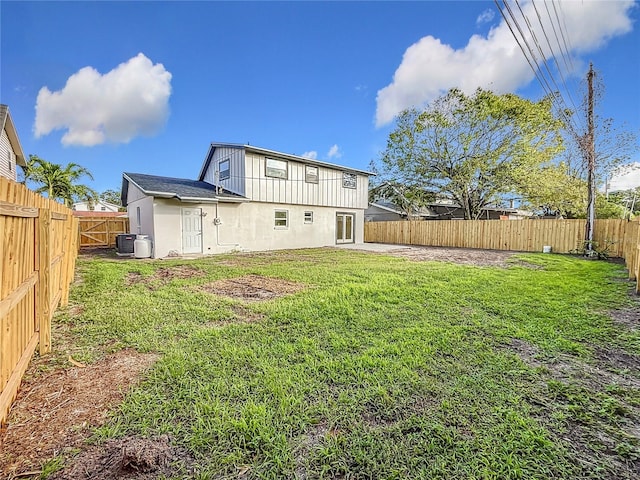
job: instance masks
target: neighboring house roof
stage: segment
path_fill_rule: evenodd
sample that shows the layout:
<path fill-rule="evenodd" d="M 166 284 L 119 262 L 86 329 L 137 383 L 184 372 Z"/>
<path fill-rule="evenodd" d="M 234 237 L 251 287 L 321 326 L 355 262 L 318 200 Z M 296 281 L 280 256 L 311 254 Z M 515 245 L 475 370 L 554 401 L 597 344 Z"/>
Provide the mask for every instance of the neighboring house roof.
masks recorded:
<path fill-rule="evenodd" d="M 247 201 L 246 197 L 241 196 L 233 193 L 220 190 L 215 186 L 203 181 L 186 179 L 125 172 L 123 175 L 123 180 L 121 193 L 122 197 L 123 205 L 127 206 L 128 183 L 131 182 L 145 194 L 151 196 L 165 198 L 176 198 L 184 202 L 215 203 L 219 201 L 234 202 L 238 202 Z"/>
<path fill-rule="evenodd" d="M 374 206 L 380 209 L 403 216 L 407 216 L 406 212 L 401 210 L 393 203 L 388 201 L 380 200 L 369 204 L 370 206 Z M 412 213 L 413 216 L 426 217 L 433 216 L 433 214 L 428 207 L 421 207 Z"/>
<path fill-rule="evenodd" d="M 22 166 L 26 166 L 26 158 L 20 142 L 7 105 L 0 104 L 0 123 L 4 131 L 5 129 L 16 158 L 16 163 Z"/>
<path fill-rule="evenodd" d="M 375 175 L 375 173 L 331 163 L 291 154 L 284 153 L 250 145 L 235 144 L 229 143 L 211 143 L 206 157 L 199 174 L 198 179 L 203 180 L 212 159 L 214 150 L 219 147 L 243 149 L 248 152 L 252 152 L 267 156 L 278 157 L 278 158 L 287 159 L 311 165 L 321 166 L 353 173 L 365 175 Z"/>
<path fill-rule="evenodd" d="M 386 211 L 400 215 L 403 215 L 403 212 L 402 212 L 395 207 L 396 206 L 389 202 L 373 202 L 368 205 L 371 206 L 376 207 L 385 211 Z"/>
<path fill-rule="evenodd" d="M 425 207 L 421 207 L 418 211 L 414 213 L 414 216 L 429 218 L 436 218 L 445 215 L 451 215 L 463 208 L 457 203 L 447 199 L 442 199 L 434 202 L 427 203 Z M 481 209 L 486 212 L 496 212 L 521 216 L 525 217 L 532 216 L 530 212 L 525 211 L 514 208 L 496 207 L 487 206 Z M 400 210 L 394 203 L 384 200 L 380 200 L 375 202 L 370 203 L 370 206 L 374 206 L 383 210 L 403 216 L 406 216 L 406 213 Z M 445 210 L 445 213 L 438 213 L 438 210 Z"/>

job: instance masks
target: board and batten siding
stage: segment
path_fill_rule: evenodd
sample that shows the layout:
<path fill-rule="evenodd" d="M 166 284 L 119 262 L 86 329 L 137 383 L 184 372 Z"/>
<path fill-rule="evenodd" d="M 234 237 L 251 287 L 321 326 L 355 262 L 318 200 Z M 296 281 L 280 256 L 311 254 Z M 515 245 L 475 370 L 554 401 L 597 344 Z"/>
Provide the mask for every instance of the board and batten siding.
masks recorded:
<path fill-rule="evenodd" d="M 16 168 L 17 168 L 16 161 L 16 157 L 5 129 L 3 129 L 0 139 L 0 176 L 16 181 L 17 177 Z"/>
<path fill-rule="evenodd" d="M 241 147 L 216 147 L 214 151 L 213 156 L 205 174 L 203 180 L 213 185 L 220 185 L 224 189 L 239 195 L 245 196 L 245 150 Z M 230 175 L 228 179 L 220 180 L 216 179 L 216 172 L 218 172 L 220 162 L 228 159 L 230 160 Z"/>
<path fill-rule="evenodd" d="M 274 178 L 266 176 L 266 160 L 267 156 L 249 151 L 246 155 L 246 183 L 245 196 L 254 201 L 273 203 L 346 208 L 365 209 L 368 204 L 368 177 L 361 174 L 356 174 L 356 188 L 343 188 L 343 172 L 352 173 L 347 169 L 341 170 L 325 167 L 311 163 L 298 162 L 290 159 L 274 156 L 269 158 L 287 161 L 287 179 Z M 318 183 L 305 183 L 305 165 L 317 166 L 318 170 Z"/>

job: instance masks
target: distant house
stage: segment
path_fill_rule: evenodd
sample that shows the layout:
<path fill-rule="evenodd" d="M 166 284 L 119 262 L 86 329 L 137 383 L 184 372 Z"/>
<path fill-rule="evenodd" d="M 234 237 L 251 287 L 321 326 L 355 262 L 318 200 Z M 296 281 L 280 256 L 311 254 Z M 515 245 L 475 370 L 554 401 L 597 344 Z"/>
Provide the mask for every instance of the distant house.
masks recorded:
<path fill-rule="evenodd" d="M 0 139 L 0 176 L 16 181 L 17 179 L 17 166 L 26 166 L 26 158 L 21 146 L 8 106 L 0 103 L 0 123 L 2 126 L 2 133 Z"/>
<path fill-rule="evenodd" d="M 108 202 L 98 201 L 91 202 L 87 201 L 77 202 L 72 205 L 72 210 L 79 212 L 119 212 L 120 207 L 117 205 Z"/>
<path fill-rule="evenodd" d="M 441 200 L 426 205 L 417 209 L 411 215 L 411 220 L 447 220 L 464 219 L 464 211 L 462 207 L 454 202 L 445 200 Z M 365 211 L 365 221 L 389 221 L 404 220 L 408 219 L 408 215 L 392 203 L 384 200 L 371 203 Z M 531 217 L 531 213 L 514 208 L 501 207 L 487 207 L 483 208 L 479 219 L 484 220 L 506 219 L 513 220 L 527 218 Z"/>
<path fill-rule="evenodd" d="M 174 255 L 218 253 L 239 250 L 252 251 L 326 246 L 342 243 L 364 242 L 364 211 L 367 207 L 368 183 L 369 172 L 248 145 L 212 143 L 196 180 L 124 172 L 121 194 L 129 216 L 131 233 L 150 235 L 153 243 L 153 257 L 158 258 Z"/>

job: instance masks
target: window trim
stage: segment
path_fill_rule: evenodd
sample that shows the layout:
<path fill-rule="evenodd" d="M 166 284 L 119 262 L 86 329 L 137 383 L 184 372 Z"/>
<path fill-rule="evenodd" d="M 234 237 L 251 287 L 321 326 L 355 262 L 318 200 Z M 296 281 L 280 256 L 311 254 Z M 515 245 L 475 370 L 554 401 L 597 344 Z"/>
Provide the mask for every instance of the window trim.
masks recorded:
<path fill-rule="evenodd" d="M 310 165 L 305 165 L 305 183 L 316 184 L 320 183 L 319 182 L 319 168 L 318 166 Z M 315 181 L 309 179 L 309 175 L 307 169 L 315 169 Z"/>
<path fill-rule="evenodd" d="M 342 183 L 342 187 L 345 188 L 353 189 L 357 189 L 357 175 L 353 173 L 343 171 Z M 350 181 L 353 180 L 353 183 Z"/>
<path fill-rule="evenodd" d="M 227 158 L 226 159 L 219 161 L 218 166 L 219 179 L 220 181 L 229 179 L 230 177 L 230 160 L 231 159 Z M 222 166 L 226 161 L 228 168 L 225 170 L 222 169 Z M 223 176 L 223 172 L 227 172 L 225 176 Z"/>
<path fill-rule="evenodd" d="M 265 157 L 265 176 L 271 178 L 276 178 L 286 180 L 288 179 L 288 161 L 269 157 Z M 283 170 L 276 167 L 269 167 L 269 161 L 274 162 L 284 163 L 284 168 Z M 284 176 L 278 175 L 269 174 L 269 169 L 279 171 L 284 171 Z"/>
<path fill-rule="evenodd" d="M 288 229 L 289 227 L 289 210 L 283 209 L 277 209 L 275 210 L 274 211 L 274 229 Z M 284 213 L 284 218 L 278 218 L 278 213 Z M 280 224 L 279 226 L 278 222 L 284 220 L 284 225 Z"/>
<path fill-rule="evenodd" d="M 313 224 L 313 220 L 314 214 L 313 216 L 313 211 L 304 211 L 304 215 L 303 218 L 304 224 Z"/>

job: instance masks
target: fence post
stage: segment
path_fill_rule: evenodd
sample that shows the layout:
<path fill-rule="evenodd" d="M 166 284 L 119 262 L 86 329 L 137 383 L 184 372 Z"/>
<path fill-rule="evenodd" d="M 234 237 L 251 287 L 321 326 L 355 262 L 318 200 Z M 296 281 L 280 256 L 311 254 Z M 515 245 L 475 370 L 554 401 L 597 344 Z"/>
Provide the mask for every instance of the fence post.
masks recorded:
<path fill-rule="evenodd" d="M 51 352 L 51 318 L 50 295 L 50 267 L 51 261 L 50 254 L 51 210 L 44 208 L 40 208 L 38 219 L 38 234 L 37 243 L 38 261 L 36 266 L 38 269 L 38 277 L 36 301 L 36 326 L 39 332 L 39 351 L 41 355 Z"/>
<path fill-rule="evenodd" d="M 74 255 L 71 254 L 74 242 L 73 219 L 73 215 L 68 215 L 65 226 L 64 255 L 64 260 L 61 269 L 62 293 L 60 305 L 64 306 L 68 305 L 70 286 L 73 279 L 73 259 Z"/>

